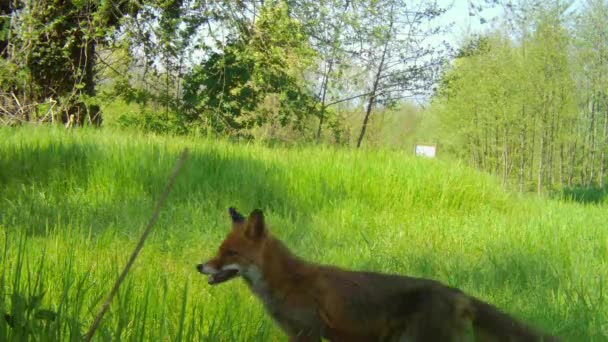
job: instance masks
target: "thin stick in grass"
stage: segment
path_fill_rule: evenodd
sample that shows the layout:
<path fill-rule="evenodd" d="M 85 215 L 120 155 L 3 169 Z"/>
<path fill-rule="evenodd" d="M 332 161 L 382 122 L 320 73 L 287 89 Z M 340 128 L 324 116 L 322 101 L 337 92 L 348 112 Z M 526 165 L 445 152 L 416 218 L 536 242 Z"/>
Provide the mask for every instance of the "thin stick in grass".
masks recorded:
<path fill-rule="evenodd" d="M 157 220 L 160 212 L 163 207 L 176 179 L 182 168 L 188 155 L 188 149 L 185 149 L 177 163 L 159 200 L 145 230 L 124 269 L 115 283 L 113 288 L 102 307 L 85 337 L 85 341 L 90 341 L 98 328 L 104 315 L 108 309 L 121 284 L 124 280 L 134 262 L 142 248 L 146 240 Z"/>

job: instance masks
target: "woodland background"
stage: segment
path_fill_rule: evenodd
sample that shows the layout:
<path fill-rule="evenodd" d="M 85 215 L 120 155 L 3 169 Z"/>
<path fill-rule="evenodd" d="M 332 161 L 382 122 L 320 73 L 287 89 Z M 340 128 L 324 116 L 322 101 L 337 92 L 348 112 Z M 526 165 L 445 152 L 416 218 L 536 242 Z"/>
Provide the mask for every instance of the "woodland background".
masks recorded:
<path fill-rule="evenodd" d="M 0 124 L 12 126 L 27 122 L 119 127 L 163 134 L 219 136 L 288 144 L 319 143 L 358 147 L 385 147 L 412 150 L 415 143 L 437 143 L 441 156 L 453 157 L 500 177 L 504 184 L 522 191 L 594 189 L 604 194 L 608 147 L 608 2 L 604 0 L 563 1 L 503 0 L 467 1 L 471 20 L 487 24 L 483 34 L 464 34 L 458 44 L 446 43 L 445 34 L 454 34 L 454 27 L 442 17 L 449 5 L 430 1 L 376 0 L 241 0 L 237 1 L 179 0 L 48 0 L 32 1 L 12 0 L 0 2 Z M 493 9 L 499 15 L 486 17 L 487 9 Z"/>

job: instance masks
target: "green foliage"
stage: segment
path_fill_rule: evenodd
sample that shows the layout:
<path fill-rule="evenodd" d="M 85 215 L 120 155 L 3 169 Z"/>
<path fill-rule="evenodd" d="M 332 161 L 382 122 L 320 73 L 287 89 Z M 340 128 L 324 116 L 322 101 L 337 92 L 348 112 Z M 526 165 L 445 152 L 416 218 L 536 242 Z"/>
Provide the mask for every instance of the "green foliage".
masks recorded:
<path fill-rule="evenodd" d="M 574 33 L 574 56 L 579 63 L 574 64 L 577 75 L 579 98 L 579 104 L 582 113 L 577 126 L 580 135 L 579 144 L 585 147 L 580 156 L 578 170 L 581 175 L 580 184 L 592 188 L 602 188 L 606 186 L 608 162 L 608 72 L 608 20 L 608 0 L 589 0 L 584 3 L 582 11 L 576 22 L 576 29 Z"/>
<path fill-rule="evenodd" d="M 470 162 L 474 166 L 501 176 L 505 184 L 511 182 L 518 185 L 521 190 L 537 189 L 540 193 L 546 185 L 550 187 L 568 182 L 567 173 L 572 174 L 577 162 L 570 159 L 576 145 L 572 127 L 576 126 L 577 110 L 576 85 L 570 59 L 571 39 L 561 18 L 548 11 L 537 15 L 533 33 L 519 41 L 514 41 L 504 32 L 498 31 L 485 37 L 476 37 L 463 47 L 453 65 L 444 76 L 434 102 L 432 111 L 438 116 L 441 123 L 439 136 L 444 150 Z"/>
<path fill-rule="evenodd" d="M 231 128 L 242 128 L 242 124 L 237 123 L 237 119 L 247 112 L 254 112 L 260 100 L 260 95 L 256 90 L 252 81 L 252 73 L 254 64 L 253 56 L 245 53 L 243 44 L 234 41 L 226 46 L 223 53 L 214 54 L 201 66 L 194 69 L 192 73 L 186 76 L 184 88 L 184 99 L 194 113 L 189 115 L 196 117 L 201 115 L 208 120 L 207 124 L 215 130 L 220 131 Z"/>
<path fill-rule="evenodd" d="M 478 168 L 500 175 L 505 183 L 516 184 L 521 191 L 529 190 L 562 192 L 568 189 L 605 187 L 608 161 L 608 70 L 605 61 L 608 56 L 608 3 L 604 0 L 590 0 L 581 4 L 574 19 L 570 2 L 520 2 L 510 6 L 511 17 L 505 18 L 511 26 L 509 30 L 499 30 L 486 36 L 472 37 L 457 53 L 457 58 L 444 74 L 429 114 L 435 120 L 440 122 L 435 138 L 442 144 L 442 150 L 466 160 Z"/>
<path fill-rule="evenodd" d="M 123 15 L 134 14 L 134 9 L 127 0 L 110 4 L 106 1 L 69 1 L 45 0 L 36 2 L 26 1 L 13 1 L 6 12 L 7 22 L 3 21 L 2 32 L 7 39 L 0 49 L 3 53 L 1 57 L 3 66 L 9 66 L 8 73 L 0 73 L 0 99 L 5 105 L 1 114 L 16 117 L 22 121 L 38 120 L 54 122 L 54 114 L 40 116 L 40 107 L 50 102 L 59 104 L 58 116 L 65 124 L 73 114 L 76 122 L 83 124 L 87 115 L 90 122 L 100 125 L 101 119 L 96 105 L 90 105 L 90 97 L 95 95 L 94 67 L 96 58 L 96 45 L 104 43 L 104 39 L 113 32 L 119 21 L 117 14 Z M 19 70 L 17 75 L 9 73 L 12 68 Z"/>
<path fill-rule="evenodd" d="M 183 135 L 194 132 L 192 124 L 188 125 L 180 116 L 173 112 L 169 113 L 169 115 L 161 116 L 157 113 L 153 111 L 145 111 L 139 111 L 134 115 L 121 115 L 117 120 L 117 124 L 125 128 L 133 128 L 145 132 L 161 134 L 178 135 Z"/>
<path fill-rule="evenodd" d="M 220 132 L 229 132 L 270 122 L 277 122 L 284 126 L 291 124 L 298 130 L 303 131 L 305 117 L 314 114 L 315 100 L 308 92 L 302 80 L 302 75 L 311 65 L 314 52 L 309 46 L 301 25 L 289 16 L 288 9 L 284 1 L 268 1 L 261 11 L 260 16 L 251 31 L 241 32 L 240 36 L 232 38 L 222 51 L 213 54 L 201 65 L 197 67 L 186 77 L 184 87 L 184 99 L 190 111 L 189 115 L 194 118 L 201 118 L 214 130 Z"/>

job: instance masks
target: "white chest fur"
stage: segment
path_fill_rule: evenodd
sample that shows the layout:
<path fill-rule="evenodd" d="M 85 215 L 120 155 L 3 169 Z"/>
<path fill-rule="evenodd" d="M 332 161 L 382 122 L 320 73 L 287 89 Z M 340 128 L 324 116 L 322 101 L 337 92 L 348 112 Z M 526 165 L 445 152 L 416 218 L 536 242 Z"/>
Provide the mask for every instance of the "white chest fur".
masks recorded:
<path fill-rule="evenodd" d="M 253 292 L 265 303 L 272 300 L 270 290 L 265 280 L 262 272 L 257 268 L 252 266 L 242 271 L 242 276 L 243 276 Z"/>

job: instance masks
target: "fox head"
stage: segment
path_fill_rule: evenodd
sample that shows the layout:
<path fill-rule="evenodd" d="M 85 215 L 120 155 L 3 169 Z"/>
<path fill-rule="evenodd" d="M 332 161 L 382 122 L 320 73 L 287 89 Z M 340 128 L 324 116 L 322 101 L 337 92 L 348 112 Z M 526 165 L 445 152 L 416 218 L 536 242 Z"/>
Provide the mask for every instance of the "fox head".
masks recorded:
<path fill-rule="evenodd" d="M 238 276 L 249 275 L 254 272 L 258 272 L 259 268 L 262 263 L 262 254 L 264 242 L 267 236 L 267 232 L 262 211 L 258 209 L 253 210 L 247 219 L 234 208 L 230 207 L 229 211 L 232 221 L 232 228 L 225 239 L 221 244 L 215 257 L 208 261 L 196 266 L 197 270 L 203 274 L 209 275 L 208 283 L 214 285 L 222 283 Z"/>

